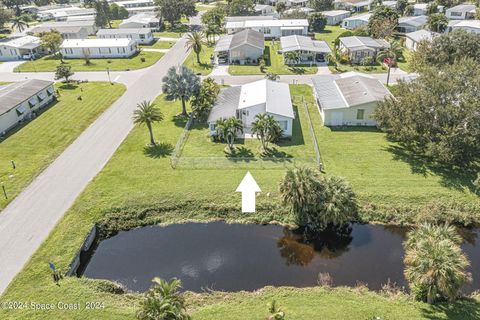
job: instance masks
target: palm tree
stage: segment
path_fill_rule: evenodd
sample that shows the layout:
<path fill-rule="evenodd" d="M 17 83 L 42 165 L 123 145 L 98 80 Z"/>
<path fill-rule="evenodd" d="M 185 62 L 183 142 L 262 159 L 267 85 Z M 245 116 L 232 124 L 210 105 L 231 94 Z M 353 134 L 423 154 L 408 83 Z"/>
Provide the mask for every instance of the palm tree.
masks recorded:
<path fill-rule="evenodd" d="M 134 112 L 133 119 L 135 124 L 142 124 L 146 125 L 149 131 L 150 137 L 150 142 L 152 146 L 156 145 L 153 134 L 152 125 L 155 122 L 159 122 L 163 120 L 164 116 L 156 106 L 155 104 L 148 101 L 143 101 L 137 105 L 137 109 Z"/>
<path fill-rule="evenodd" d="M 318 182 L 320 178 L 320 173 L 316 170 L 306 167 L 298 167 L 300 168 L 288 169 L 280 184 L 279 188 L 283 203 L 291 206 L 293 213 L 295 214 L 298 225 L 303 226 L 307 225 L 308 219 L 307 214 L 313 210 L 316 205 L 317 193 L 319 186 Z"/>
<path fill-rule="evenodd" d="M 329 59 L 328 57 L 329 62 L 333 63 L 336 70 L 338 70 L 339 65 L 341 62 L 342 56 L 341 58 L 341 53 L 339 49 L 335 47 L 331 53 L 329 55 Z"/>
<path fill-rule="evenodd" d="M 187 41 L 185 45 L 189 50 L 191 49 L 195 52 L 196 56 L 197 62 L 200 66 L 201 63 L 200 58 L 200 54 L 202 50 L 202 46 L 204 38 L 203 32 L 199 32 L 193 31 L 187 35 Z"/>
<path fill-rule="evenodd" d="M 255 121 L 252 122 L 252 133 L 256 135 L 261 142 L 263 150 L 266 151 L 269 143 L 274 141 L 282 136 L 283 131 L 279 124 L 272 115 L 264 114 L 257 114 L 255 117 Z"/>
<path fill-rule="evenodd" d="M 243 133 L 243 124 L 241 120 L 233 117 L 226 119 L 222 118 L 216 121 L 216 131 L 219 137 L 226 141 L 229 149 L 232 150 L 233 148 L 234 141 L 238 133 Z"/>
<path fill-rule="evenodd" d="M 185 305 L 185 300 L 182 294 L 177 291 L 181 286 L 181 281 L 177 279 L 173 279 L 169 282 L 157 277 L 151 281 L 156 284 L 146 292 L 141 303 L 141 308 L 137 314 L 137 318 L 141 320 L 155 320 L 159 319 L 172 320 L 188 320 L 191 318 L 184 313 L 186 308 Z"/>
<path fill-rule="evenodd" d="M 168 71 L 166 76 L 162 80 L 164 83 L 162 87 L 163 92 L 166 94 L 166 98 L 170 100 L 180 99 L 182 103 L 182 115 L 187 116 L 186 106 L 186 102 L 194 95 L 199 91 L 200 85 L 200 79 L 192 70 L 188 68 L 183 66 L 178 67 L 171 67 Z"/>
<path fill-rule="evenodd" d="M 382 50 L 377 54 L 377 59 L 380 63 L 384 63 L 385 59 L 388 59 L 388 67 L 387 81 L 386 83 L 388 87 L 389 82 L 391 67 L 395 65 L 396 65 L 398 58 L 402 56 L 403 51 L 403 47 L 401 45 L 398 41 L 392 41 L 389 47 Z"/>
<path fill-rule="evenodd" d="M 298 51 L 291 51 L 289 52 L 285 52 L 284 55 L 284 59 L 289 62 L 298 63 L 300 59 L 300 55 Z"/>
<path fill-rule="evenodd" d="M 457 297 L 460 289 L 463 284 L 471 280 L 471 276 L 466 270 L 470 264 L 460 247 L 461 239 L 455 232 L 454 228 L 446 225 L 440 226 L 436 226 L 428 224 L 422 224 L 418 229 L 411 231 L 405 244 L 406 251 L 404 261 L 406 267 L 404 272 L 405 276 L 411 287 L 421 292 L 425 292 L 427 302 L 432 305 L 438 296 L 445 297 L 452 301 Z"/>
<path fill-rule="evenodd" d="M 29 27 L 29 25 L 27 21 L 25 21 L 23 17 L 13 17 L 12 20 L 12 27 L 13 29 L 17 29 L 19 32 L 23 32 L 25 29 Z"/>

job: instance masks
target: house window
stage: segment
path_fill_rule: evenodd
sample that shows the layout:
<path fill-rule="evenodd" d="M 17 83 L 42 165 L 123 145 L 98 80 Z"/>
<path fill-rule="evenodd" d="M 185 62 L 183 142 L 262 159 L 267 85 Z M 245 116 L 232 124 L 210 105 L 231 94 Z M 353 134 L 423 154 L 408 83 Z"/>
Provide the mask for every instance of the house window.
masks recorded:
<path fill-rule="evenodd" d="M 357 120 L 364 120 L 364 114 L 365 110 L 363 109 L 358 109 L 357 112 Z"/>
<path fill-rule="evenodd" d="M 450 16 L 458 16 L 456 17 L 461 16 L 462 16 L 462 13 L 460 12 L 450 12 Z"/>
<path fill-rule="evenodd" d="M 280 121 L 278 121 L 279 124 L 282 129 L 282 130 L 286 131 L 288 128 L 288 121 L 284 120 Z"/>

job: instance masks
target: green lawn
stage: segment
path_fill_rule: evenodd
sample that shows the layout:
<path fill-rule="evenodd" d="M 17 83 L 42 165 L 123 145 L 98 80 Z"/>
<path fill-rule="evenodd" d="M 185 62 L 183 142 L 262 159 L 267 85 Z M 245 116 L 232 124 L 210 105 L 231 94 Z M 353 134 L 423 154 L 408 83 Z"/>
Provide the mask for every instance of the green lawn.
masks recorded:
<path fill-rule="evenodd" d="M 289 158 L 295 158 L 297 163 L 314 163 L 315 155 L 313 141 L 304 107 L 300 99 L 300 95 L 304 94 L 305 87 L 292 87 L 291 94 L 294 98 L 294 111 L 297 116 L 293 124 L 293 134 L 291 139 L 286 139 L 282 140 L 277 143 L 269 145 L 270 151 L 265 154 L 261 147 L 261 142 L 257 139 L 237 139 L 235 143 L 236 152 L 232 154 L 225 152 L 225 143 L 221 142 L 215 142 L 208 136 L 209 130 L 206 125 L 194 125 L 189 133 L 187 141 L 184 146 L 182 152 L 182 158 L 188 164 L 189 159 L 195 162 L 196 167 L 202 166 L 211 167 L 216 165 L 234 167 L 238 165 L 232 158 L 240 159 L 239 162 L 245 161 L 255 160 L 250 166 L 256 165 L 255 161 L 259 161 L 261 165 L 267 165 L 271 162 L 274 163 L 278 160 Z M 320 122 L 319 118 L 315 116 L 313 126 L 319 126 Z M 316 114 L 316 109 L 310 104 L 310 114 Z M 205 156 L 205 160 L 202 164 L 202 159 L 192 159 Z"/>
<path fill-rule="evenodd" d="M 282 55 L 277 53 L 280 48 L 280 44 L 277 40 L 273 45 L 272 41 L 265 41 L 265 54 L 268 58 L 266 62 L 267 67 L 265 73 L 267 72 L 282 75 L 305 74 L 315 74 L 318 70 L 316 66 L 307 66 L 301 65 L 289 66 L 284 64 L 284 60 Z M 231 75 L 259 75 L 263 74 L 260 69 L 259 65 L 230 65 L 228 70 Z"/>
<path fill-rule="evenodd" d="M 2 209 L 49 164 L 89 125 L 125 91 L 125 87 L 119 84 L 111 85 L 107 83 L 96 83 L 92 82 L 73 86 L 70 88 L 62 84 L 57 84 L 56 86 L 60 94 L 58 102 L 54 104 L 34 120 L 21 127 L 19 127 L 3 140 L 0 139 L 0 179 L 4 184 L 9 196 L 8 202 L 2 195 L 0 199 L 0 210 Z M 13 170 L 10 164 L 11 159 L 15 161 L 17 169 Z M 82 100 L 77 99 L 81 96 Z"/>
<path fill-rule="evenodd" d="M 344 64 L 340 64 L 337 69 L 333 66 L 329 65 L 329 68 L 331 72 L 336 73 L 341 73 L 345 72 L 354 71 L 365 73 L 386 73 L 389 69 L 383 65 L 378 64 L 380 63 L 374 63 L 376 64 L 371 66 L 367 66 Z"/>
<path fill-rule="evenodd" d="M 278 206 L 278 184 L 285 171 L 281 169 L 250 169 L 262 190 L 257 199 L 257 212 L 253 214 L 240 213 L 240 195 L 233 192 L 245 174 L 245 169 L 171 169 L 169 157 L 186 122 L 176 116 L 181 111 L 180 102 L 166 102 L 161 95 L 156 101 L 165 117 L 163 122 L 154 125 L 154 136 L 161 144 L 154 148 L 147 148 L 148 132 L 145 127 L 135 127 L 105 167 L 93 180 L 8 288 L 1 301 L 72 302 L 99 301 L 105 303 L 105 310 L 86 310 L 66 312 L 59 310 L 41 312 L 30 310 L 0 310 L 0 319 L 132 319 L 140 298 L 136 293 L 119 295 L 108 293 L 108 288 L 103 282 L 67 277 L 57 286 L 52 282 L 47 261 L 53 261 L 61 271 L 66 269 L 93 224 L 107 217 L 117 217 L 115 225 L 121 227 L 162 222 L 170 223 L 188 220 L 207 220 L 216 218 L 239 221 L 268 222 L 273 220 L 291 223 L 291 216 Z M 242 293 L 221 295 L 216 299 L 208 294 L 194 295 L 189 298 L 194 318 L 211 320 L 262 319 L 266 316 L 266 303 L 274 297 L 287 312 L 288 319 L 315 319 L 319 314 L 328 319 L 370 319 L 378 315 L 385 319 L 420 319 L 427 316 L 433 319 L 478 319 L 479 301 L 462 302 L 448 306 L 433 307 L 401 298 L 389 299 L 377 294 L 345 289 L 328 290 L 312 288 L 308 289 L 269 289 L 253 294 Z M 316 130 L 327 172 L 344 176 L 352 182 L 361 202 L 371 202 L 420 205 L 431 198 L 450 197 L 467 200 L 466 194 L 443 187 L 438 177 L 414 174 L 406 162 L 394 159 L 383 134 L 362 129 L 356 130 L 334 131 L 317 125 Z M 290 86 L 294 92 L 305 96 L 311 110 L 315 109 L 311 88 L 306 85 Z M 317 113 L 312 115 L 316 124 L 320 121 Z M 195 152 L 202 155 L 203 149 Z"/>
<path fill-rule="evenodd" d="M 191 69 L 196 73 L 199 73 L 204 76 L 210 74 L 214 66 L 211 63 L 211 58 L 213 55 L 214 46 L 207 45 L 203 45 L 202 50 L 200 54 L 200 64 L 197 63 L 196 55 L 192 50 L 186 59 L 183 65 Z"/>
<path fill-rule="evenodd" d="M 138 54 L 129 58 L 95 59 L 91 59 L 90 65 L 86 65 L 84 59 L 64 59 L 65 63 L 71 66 L 73 71 L 106 71 L 108 67 L 112 71 L 120 71 L 140 69 L 148 67 L 156 63 L 164 54 L 160 52 L 149 52 L 143 51 Z M 47 56 L 34 61 L 29 61 L 22 64 L 15 69 L 16 72 L 30 72 L 55 71 L 57 65 L 61 63 L 57 57 Z M 143 57 L 146 62 L 141 62 Z"/>
<path fill-rule="evenodd" d="M 196 4 L 196 10 L 201 11 L 205 11 L 210 10 L 214 7 L 210 6 L 207 6 L 199 4 Z"/>
<path fill-rule="evenodd" d="M 397 64 L 400 69 L 407 72 L 413 72 L 409 64 L 409 62 L 412 57 L 412 51 L 409 50 L 405 48 L 403 51 L 402 58 L 401 56 L 399 60 L 398 58 Z"/>
<path fill-rule="evenodd" d="M 332 50 L 334 47 L 334 40 L 342 33 L 348 30 L 344 29 L 343 29 L 339 26 L 326 26 L 324 30 L 323 31 L 319 33 L 315 33 L 315 37 L 317 40 L 321 40 L 326 41 L 330 46 Z"/>
<path fill-rule="evenodd" d="M 180 24 L 180 25 L 173 27 L 167 25 L 164 31 L 160 32 L 154 32 L 154 37 L 160 37 L 179 38 L 185 33 L 188 32 L 188 26 L 184 24 Z"/>
<path fill-rule="evenodd" d="M 175 43 L 175 41 L 155 41 L 154 43 L 147 45 L 142 44 L 138 46 L 142 48 L 155 49 L 170 49 Z"/>

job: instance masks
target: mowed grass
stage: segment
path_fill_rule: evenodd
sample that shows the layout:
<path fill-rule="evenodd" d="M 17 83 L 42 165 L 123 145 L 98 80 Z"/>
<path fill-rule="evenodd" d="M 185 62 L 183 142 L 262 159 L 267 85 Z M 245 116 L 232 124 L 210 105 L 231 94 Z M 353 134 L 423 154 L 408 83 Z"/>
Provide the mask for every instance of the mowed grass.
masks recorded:
<path fill-rule="evenodd" d="M 364 73 L 386 73 L 389 69 L 383 65 L 382 65 L 377 62 L 376 61 L 374 65 L 364 66 L 355 64 L 349 65 L 351 64 L 339 64 L 338 68 L 334 68 L 336 67 L 330 65 L 329 68 L 331 72 L 336 73 L 341 73 L 345 72 L 354 71 Z"/>
<path fill-rule="evenodd" d="M 153 49 L 169 49 L 176 43 L 173 41 L 162 41 L 158 40 L 151 44 L 148 45 L 144 44 L 138 46 L 142 48 Z"/>
<path fill-rule="evenodd" d="M 194 125 L 189 132 L 188 138 L 182 150 L 182 157 L 186 158 L 193 157 L 220 158 L 243 158 L 272 161 L 278 159 L 293 158 L 313 162 L 315 157 L 313 137 L 310 131 L 305 108 L 301 100 L 305 87 L 301 86 L 291 87 L 291 95 L 294 99 L 293 106 L 296 117 L 293 123 L 293 128 L 292 137 L 283 139 L 275 143 L 269 144 L 269 150 L 265 153 L 262 148 L 260 140 L 248 138 L 247 139 L 239 138 L 235 141 L 236 153 L 225 153 L 226 143 L 214 141 L 208 136 L 209 130 L 206 125 Z M 314 126 L 319 126 L 320 124 L 318 117 L 314 117 Z M 310 113 L 316 112 L 313 105 L 309 103 Z"/>
<path fill-rule="evenodd" d="M 8 200 L 0 196 L 0 211 L 20 193 L 32 180 L 37 175 L 49 164 L 87 127 L 106 109 L 125 92 L 125 88 L 122 84 L 96 83 L 92 82 L 74 85 L 70 88 L 62 84 L 57 84 L 56 87 L 60 95 L 57 102 L 32 121 L 18 127 L 4 139 L 0 141 L 0 180 L 7 190 Z M 11 165 L 10 160 L 15 161 L 16 167 L 15 171 Z M 82 100 L 77 99 L 81 96 Z"/>
<path fill-rule="evenodd" d="M 348 31 L 347 29 L 343 29 L 339 26 L 326 26 L 324 30 L 320 32 L 315 33 L 315 39 L 320 40 L 326 41 L 332 50 L 333 50 L 334 46 L 334 42 L 337 37 L 341 34 L 346 31 Z"/>
<path fill-rule="evenodd" d="M 64 59 L 65 64 L 71 66 L 73 71 L 106 71 L 107 67 L 111 71 L 122 71 L 139 69 L 148 67 L 156 63 L 164 54 L 160 52 L 151 52 L 141 51 L 141 52 L 129 58 L 107 58 L 91 59 L 89 65 L 85 64 L 85 59 Z M 57 66 L 61 64 L 60 58 L 50 56 L 46 56 L 34 61 L 29 61 L 22 64 L 15 69 L 16 72 L 30 72 L 55 71 Z M 146 60 L 142 63 L 142 58 Z"/>
<path fill-rule="evenodd" d="M 266 61 L 266 65 L 265 72 L 261 72 L 259 65 L 230 65 L 228 71 L 232 75 L 259 75 L 267 73 L 271 73 L 281 75 L 308 74 L 315 74 L 318 70 L 316 66 L 302 65 L 286 65 L 284 62 L 283 56 L 277 52 L 280 48 L 280 41 L 271 42 L 273 41 L 265 41 L 265 54 L 268 58 Z"/>
<path fill-rule="evenodd" d="M 186 122 L 176 117 L 181 111 L 180 102 L 167 102 L 161 96 L 155 100 L 165 117 L 165 121 L 154 125 L 155 139 L 161 143 L 157 148 L 148 148 L 148 130 L 144 127 L 135 127 L 108 163 L 87 188 L 15 279 L 2 297 L 2 301 L 34 301 L 44 303 L 79 303 L 83 306 L 86 301 L 103 301 L 106 309 L 64 311 L 56 309 L 51 311 L 17 310 L 0 310 L 0 319 L 132 319 L 141 297 L 136 294 L 115 295 L 106 292 L 98 281 L 66 277 L 58 286 L 53 283 L 47 262 L 52 260 L 60 270 L 66 270 L 92 225 L 101 219 L 111 208 L 137 205 L 143 207 L 161 201 L 180 202 L 188 200 L 215 205 L 236 204 L 240 210 L 241 196 L 234 191 L 245 174 L 246 169 L 207 170 L 171 169 L 169 157 Z M 222 320 L 245 319 L 263 319 L 266 315 L 266 303 L 274 299 L 287 311 L 288 319 L 318 319 L 319 315 L 328 319 L 370 319 L 377 315 L 387 319 L 420 319 L 427 316 L 436 319 L 477 319 L 480 308 L 478 300 L 461 302 L 447 306 L 433 307 L 401 298 L 394 300 L 372 293 L 343 289 L 328 290 L 314 288 L 310 289 L 269 289 L 261 293 L 248 293 L 228 294 L 216 299 L 206 294 L 190 296 L 188 300 L 194 319 Z M 365 188 L 386 196 L 397 187 L 394 183 L 381 185 L 390 179 L 422 184 L 420 179 L 416 181 L 406 165 L 399 170 L 395 161 L 388 157 L 384 147 L 388 145 L 381 134 L 371 142 L 359 131 L 359 138 L 351 132 L 352 136 L 337 136 L 328 130 L 317 127 L 316 134 L 322 141 L 322 150 L 328 173 L 337 173 L 353 180 L 355 191 L 365 196 Z M 278 198 L 278 184 L 285 171 L 281 169 L 251 169 L 252 173 L 262 190 L 257 199 L 258 205 Z M 222 212 L 213 212 L 208 216 L 193 212 L 173 215 L 166 212 L 162 222 L 171 223 L 190 219 L 197 220 L 207 220 L 213 217 L 246 221 L 253 219 L 270 219 L 267 213 L 242 214 L 239 209 L 237 215 L 227 216 Z M 311 89 L 308 85 L 290 86 L 298 94 L 304 94 L 308 103 L 314 103 Z M 368 155 L 370 170 L 360 170 L 368 164 L 362 158 Z M 421 195 L 421 186 L 409 185 Z M 362 179 L 371 185 L 359 185 Z M 393 166 L 395 174 L 387 175 Z M 381 179 L 377 184 L 372 178 Z M 279 221 L 287 217 L 276 217 Z"/>
<path fill-rule="evenodd" d="M 200 74 L 204 76 L 210 74 L 213 69 L 213 65 L 211 62 L 211 57 L 213 57 L 213 53 L 214 47 L 213 45 L 203 45 L 200 54 L 200 65 L 197 61 L 196 55 L 192 50 L 184 62 L 183 65 L 191 69 L 196 73 Z"/>

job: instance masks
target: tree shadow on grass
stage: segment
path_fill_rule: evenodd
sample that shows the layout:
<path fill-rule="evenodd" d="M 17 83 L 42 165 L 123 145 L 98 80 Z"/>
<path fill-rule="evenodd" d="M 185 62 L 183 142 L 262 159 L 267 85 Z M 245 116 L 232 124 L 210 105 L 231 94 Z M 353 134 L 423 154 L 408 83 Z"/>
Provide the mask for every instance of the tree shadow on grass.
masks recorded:
<path fill-rule="evenodd" d="M 463 298 L 453 303 L 444 303 L 427 307 L 422 307 L 421 310 L 422 314 L 425 319 L 439 319 L 439 313 L 444 313 L 447 319 L 460 320 L 480 319 L 480 301 L 472 298 Z"/>
<path fill-rule="evenodd" d="M 261 153 L 260 157 L 264 160 L 275 162 L 291 161 L 293 158 L 293 156 L 283 151 L 281 151 L 274 147 L 269 147 Z"/>
<path fill-rule="evenodd" d="M 304 68 L 307 66 L 294 65 L 296 66 L 288 66 L 288 69 L 292 72 L 296 74 L 304 74 L 306 73 L 306 69 Z"/>
<path fill-rule="evenodd" d="M 435 163 L 432 159 L 416 153 L 404 147 L 395 145 L 390 145 L 384 149 L 393 154 L 393 160 L 402 161 L 410 165 L 412 173 L 421 175 L 425 177 L 432 175 L 438 175 L 441 179 L 441 185 L 450 189 L 462 191 L 466 188 L 475 193 L 475 187 L 473 183 L 480 169 L 478 166 L 462 167 L 446 166 Z"/>
<path fill-rule="evenodd" d="M 186 125 L 188 121 L 189 117 L 181 114 L 179 114 L 172 117 L 172 120 L 175 125 L 175 126 L 184 128 Z"/>
<path fill-rule="evenodd" d="M 68 82 L 70 83 L 63 83 L 60 87 L 59 85 L 59 89 L 66 90 L 73 90 L 78 89 L 79 85 L 78 85 L 73 82 Z"/>
<path fill-rule="evenodd" d="M 161 143 L 154 146 L 149 145 L 144 148 L 144 154 L 149 157 L 152 158 L 164 158 L 172 154 L 174 147 L 172 144 L 168 143 Z"/>
<path fill-rule="evenodd" d="M 243 146 L 238 147 L 236 145 L 233 150 L 229 152 L 224 151 L 225 155 L 226 155 L 227 159 L 237 162 L 241 161 L 244 162 L 256 161 L 254 153 L 249 149 Z"/>
<path fill-rule="evenodd" d="M 302 123 L 301 123 L 297 105 L 293 105 L 293 106 L 295 117 L 293 121 L 292 137 L 283 137 L 277 141 L 276 145 L 283 147 L 288 146 L 303 145 L 305 144 L 302 127 Z M 303 109 L 303 106 L 299 107 Z M 304 125 L 308 126 L 308 123 Z"/>

